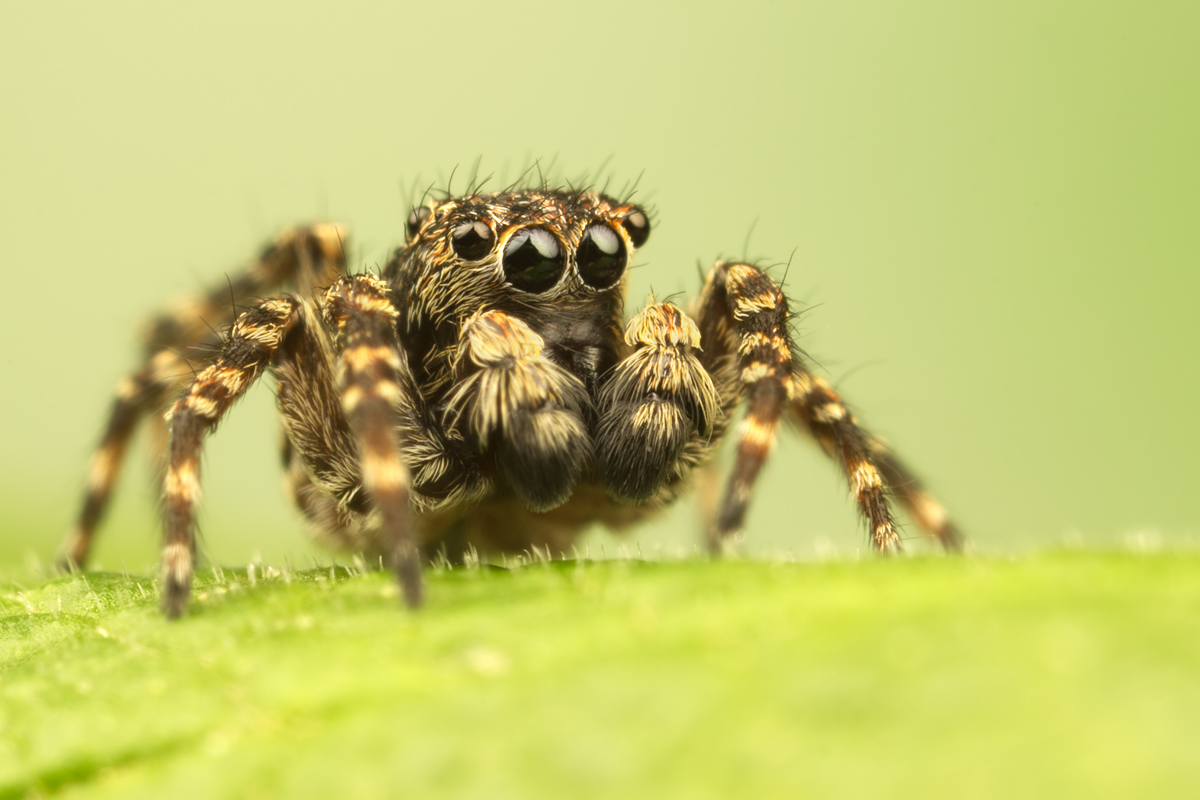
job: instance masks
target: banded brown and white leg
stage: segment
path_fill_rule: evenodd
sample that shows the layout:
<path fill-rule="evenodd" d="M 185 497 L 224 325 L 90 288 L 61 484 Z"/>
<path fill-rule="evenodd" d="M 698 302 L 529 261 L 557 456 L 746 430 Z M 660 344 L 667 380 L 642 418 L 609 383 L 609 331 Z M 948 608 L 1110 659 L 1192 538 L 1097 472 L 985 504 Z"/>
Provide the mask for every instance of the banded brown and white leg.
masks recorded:
<path fill-rule="evenodd" d="M 719 554 L 731 537 L 742 529 L 756 480 L 774 444 L 779 421 L 792 394 L 792 371 L 796 362 L 789 325 L 787 297 L 767 274 L 752 265 L 718 263 L 707 276 L 700 300 L 700 325 L 705 348 L 703 360 L 710 371 L 735 385 L 721 387 L 725 398 L 746 397 L 746 415 L 738 432 L 737 451 L 714 527 L 708 531 L 709 550 Z"/>
<path fill-rule="evenodd" d="M 873 547 L 884 552 L 901 549 L 901 541 L 888 504 L 883 468 L 872 449 L 870 437 L 858 424 L 839 396 L 826 381 L 797 364 L 791 413 L 806 428 L 812 432 L 827 454 L 837 460 L 846 474 L 862 515 L 868 523 Z"/>
<path fill-rule="evenodd" d="M 657 495 L 666 483 L 694 466 L 703 448 L 693 446 L 697 459 L 684 458 L 688 445 L 709 440 L 720 413 L 716 389 L 694 352 L 700 348 L 700 332 L 695 323 L 671 303 L 654 303 L 640 312 L 626 325 L 625 342 L 634 349 L 602 384 L 598 397 L 600 417 L 597 427 L 597 468 L 609 496 L 624 504 L 642 503 Z"/>
<path fill-rule="evenodd" d="M 285 286 L 302 298 L 312 297 L 315 289 L 328 287 L 346 272 L 347 228 L 335 223 L 316 223 L 311 225 L 287 228 L 266 245 L 255 260 L 227 279 L 215 284 L 204 294 L 179 300 L 149 322 L 144 336 L 147 356 L 167 348 L 186 348 L 208 339 L 214 329 L 219 330 L 232 322 L 237 313 L 237 306 L 274 293 Z"/>
<path fill-rule="evenodd" d="M 877 437 L 867 435 L 867 447 L 883 475 L 883 480 L 892 496 L 898 499 L 918 527 L 941 542 L 943 549 L 953 552 L 962 551 L 962 535 L 946 511 L 909 467 L 895 455 L 890 447 Z"/>
<path fill-rule="evenodd" d="M 874 437 L 867 438 L 867 447 L 883 475 L 883 479 L 892 495 L 899 499 L 905 510 L 919 528 L 937 539 L 945 550 L 955 553 L 963 549 L 962 535 L 943 507 L 925 487 L 918 477 L 891 450 L 888 446 Z"/>
<path fill-rule="evenodd" d="M 464 325 L 454 368 L 457 384 L 447 403 L 446 428 L 457 430 L 481 452 L 492 452 L 498 472 L 524 504 L 536 511 L 547 511 L 567 501 L 591 452 L 591 441 L 584 422 L 589 402 L 584 384 L 575 376 L 549 359 L 544 352 L 544 339 L 521 320 L 498 311 L 477 314 Z"/>
<path fill-rule="evenodd" d="M 204 436 L 214 428 L 231 406 L 269 366 L 282 340 L 299 315 L 300 301 L 292 297 L 284 296 L 262 302 L 240 315 L 231 328 L 220 353 L 197 377 L 168 413 L 169 440 L 167 470 L 164 483 L 165 525 L 162 559 L 164 612 L 171 618 L 179 617 L 187 607 L 195 557 L 195 517 L 200 494 L 199 457 Z"/>
<path fill-rule="evenodd" d="M 326 320 L 336 332 L 339 353 L 336 378 L 342 405 L 357 443 L 364 485 L 381 519 L 381 537 L 389 552 L 405 603 L 413 609 L 422 603 L 421 562 L 409 499 L 410 476 L 401 456 L 399 406 L 405 401 L 401 384 L 407 369 L 396 339 L 396 323 L 399 313 L 390 299 L 386 283 L 372 275 L 360 275 L 340 280 L 323 296 Z"/>
<path fill-rule="evenodd" d="M 162 407 L 172 395 L 178 393 L 193 375 L 191 368 L 182 357 L 172 351 L 162 351 L 151 358 L 141 370 L 123 379 L 118 386 L 100 444 L 91 457 L 82 507 L 74 525 L 60 548 L 58 567 L 64 570 L 84 567 L 89 557 L 96 530 L 106 510 L 121 470 L 128 444 L 142 419 Z"/>
<path fill-rule="evenodd" d="M 180 302 L 152 320 L 145 333 L 145 353 L 143 365 L 119 384 L 100 445 L 92 456 L 81 510 L 60 551 L 60 567 L 65 568 L 86 566 L 97 527 L 105 512 L 121 468 L 129 441 L 145 416 L 155 414 L 194 377 L 194 372 L 185 355 L 190 351 L 219 346 L 220 339 L 213 331 L 229 324 L 236 314 L 236 306 L 253 297 L 270 293 L 283 284 L 296 285 L 301 296 L 308 296 L 313 287 L 327 285 L 345 272 L 345 228 L 332 223 L 285 230 L 266 248 L 255 262 L 226 282 L 220 283 L 204 295 Z"/>

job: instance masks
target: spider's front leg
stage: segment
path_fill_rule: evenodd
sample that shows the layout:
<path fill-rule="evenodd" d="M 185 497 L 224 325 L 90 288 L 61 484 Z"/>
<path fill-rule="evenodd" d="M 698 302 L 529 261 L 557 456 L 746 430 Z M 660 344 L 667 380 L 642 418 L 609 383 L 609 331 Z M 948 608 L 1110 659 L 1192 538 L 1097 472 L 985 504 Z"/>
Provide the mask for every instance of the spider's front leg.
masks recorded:
<path fill-rule="evenodd" d="M 421 602 L 420 565 L 410 519 L 407 470 L 400 459 L 397 426 L 403 359 L 395 339 L 396 310 L 388 298 L 386 284 L 371 275 L 340 279 L 323 297 L 325 319 L 338 335 L 337 387 L 292 385 L 298 380 L 329 381 L 327 373 L 301 361 L 322 351 L 322 345 L 301 300 L 288 296 L 268 300 L 243 313 L 233 324 L 220 353 L 169 411 L 170 436 L 165 491 L 166 513 L 163 556 L 163 605 L 168 617 L 178 617 L 186 609 L 194 566 L 196 509 L 200 495 L 199 458 L 203 437 L 216 426 L 230 407 L 269 366 L 281 376 L 280 404 L 299 403 L 307 413 L 345 413 L 351 437 L 350 448 L 357 451 L 363 483 L 381 518 L 383 538 L 388 547 L 407 603 L 413 607 Z M 292 434 L 318 448 L 337 447 L 338 439 L 315 441 L 295 427 L 300 422 L 293 420 Z M 334 391 L 340 393 L 340 410 L 317 399 Z M 340 420 L 309 421 L 318 428 L 340 428 Z M 308 338 L 298 343 L 288 335 Z"/>
<path fill-rule="evenodd" d="M 835 393 L 818 396 L 813 390 L 825 384 L 806 370 L 791 340 L 787 300 L 776 283 L 758 268 L 742 263 L 718 263 L 707 277 L 701 301 L 699 321 L 706 349 L 703 357 L 707 368 L 720 378 L 723 397 L 743 395 L 747 398 L 748 410 L 739 433 L 735 462 L 715 523 L 709 534 L 710 547 L 718 553 L 730 536 L 741 530 L 755 481 L 773 445 L 779 420 L 791 401 L 809 397 L 814 430 L 846 474 L 861 513 L 869 525 L 872 546 L 881 551 L 898 550 L 901 544 L 885 493 L 883 480 L 869 447 L 869 440 Z"/>
<path fill-rule="evenodd" d="M 342 405 L 359 448 L 363 483 L 382 520 L 381 539 L 390 552 L 392 562 L 406 605 L 413 609 L 423 601 L 420 555 L 415 536 L 409 499 L 410 475 L 401 457 L 399 406 L 405 402 L 401 381 L 408 371 L 396 339 L 396 323 L 399 313 L 390 298 L 387 283 L 373 275 L 360 275 L 342 279 L 324 294 L 325 319 L 336 332 L 338 350 L 337 379 Z"/>

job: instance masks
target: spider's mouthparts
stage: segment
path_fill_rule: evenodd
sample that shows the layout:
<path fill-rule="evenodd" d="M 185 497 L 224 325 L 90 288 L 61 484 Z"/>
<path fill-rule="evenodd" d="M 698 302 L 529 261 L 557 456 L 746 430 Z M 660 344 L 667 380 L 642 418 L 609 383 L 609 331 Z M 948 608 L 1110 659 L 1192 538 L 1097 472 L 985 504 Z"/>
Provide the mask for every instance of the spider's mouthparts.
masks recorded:
<path fill-rule="evenodd" d="M 603 357 L 603 350 L 594 342 L 560 342 L 548 344 L 545 351 L 547 356 L 554 362 L 575 376 L 587 387 L 594 387 Z"/>

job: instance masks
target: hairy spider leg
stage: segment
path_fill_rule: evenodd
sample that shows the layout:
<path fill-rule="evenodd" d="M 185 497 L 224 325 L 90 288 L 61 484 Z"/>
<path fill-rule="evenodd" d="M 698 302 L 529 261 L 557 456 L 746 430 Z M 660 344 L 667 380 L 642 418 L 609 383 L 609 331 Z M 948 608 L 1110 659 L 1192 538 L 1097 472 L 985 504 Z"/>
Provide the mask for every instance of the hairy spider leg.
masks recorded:
<path fill-rule="evenodd" d="M 279 287 L 290 284 L 301 298 L 310 298 L 314 289 L 328 287 L 345 273 L 348 232 L 344 225 L 333 223 L 317 223 L 310 225 L 285 228 L 265 245 L 256 259 L 228 279 L 215 284 L 204 295 L 187 298 L 174 304 L 163 313 L 153 318 L 146 332 L 147 355 L 163 349 L 187 347 L 210 336 L 213 329 L 228 325 L 237 316 L 236 306 L 273 293 Z"/>
<path fill-rule="evenodd" d="M 126 450 L 138 424 L 145 415 L 161 407 L 170 395 L 178 391 L 192 373 L 186 361 L 173 351 L 163 351 L 147 359 L 147 363 L 136 372 L 122 379 L 118 386 L 100 444 L 91 457 L 85 484 L 85 495 L 75 524 L 60 547 L 58 562 L 60 569 L 83 568 L 87 563 L 97 527 L 103 517 L 119 476 Z"/>
<path fill-rule="evenodd" d="M 861 428 L 840 397 L 825 380 L 813 374 L 802 364 L 798 364 L 793 378 L 794 388 L 793 413 L 801 419 L 803 426 L 812 432 L 824 451 L 842 467 L 861 513 L 868 525 L 871 544 L 875 549 L 886 552 L 901 549 L 902 545 L 889 505 L 882 470 L 869 446 L 870 436 Z"/>
<path fill-rule="evenodd" d="M 380 537 L 389 554 L 407 607 L 417 608 L 423 601 L 420 554 L 409 499 L 410 474 L 402 459 L 399 406 L 402 401 L 401 376 L 407 369 L 396 336 L 396 321 L 400 314 L 390 299 L 387 283 L 372 275 L 359 275 L 339 280 L 323 297 L 326 321 L 335 332 L 338 351 L 336 382 L 340 393 L 342 407 L 350 423 L 360 456 L 363 483 L 381 519 Z"/>
<path fill-rule="evenodd" d="M 309 523 L 316 538 L 350 550 L 370 550 L 372 556 L 383 555 L 375 546 L 376 542 L 364 535 L 364 515 L 351 509 L 364 509 L 368 505 L 361 491 L 362 482 L 355 440 L 344 412 L 334 377 L 333 344 L 319 315 L 305 299 L 297 318 L 284 338 L 275 357 L 272 371 L 277 385 L 276 396 L 281 422 L 281 454 L 287 492 Z"/>
<path fill-rule="evenodd" d="M 401 585 L 405 602 L 415 608 L 422 599 L 419 556 L 413 535 L 408 498 L 408 472 L 400 458 L 397 412 L 402 355 L 395 341 L 396 310 L 387 297 L 385 285 L 375 277 L 362 275 L 339 280 L 322 298 L 327 323 L 336 331 L 337 367 L 333 381 L 341 408 L 353 439 L 346 451 L 358 454 L 362 482 L 380 517 L 381 533 Z M 204 436 L 213 430 L 231 406 L 269 368 L 283 376 L 281 384 L 284 393 L 294 392 L 299 369 L 291 359 L 305 351 L 290 336 L 309 337 L 308 349 L 322 347 L 308 320 L 303 301 L 291 295 L 265 301 L 238 316 L 218 357 L 205 368 L 169 412 L 170 441 L 164 490 L 166 506 L 162 565 L 164 581 L 163 605 L 168 617 L 177 617 L 186 610 L 195 558 L 195 516 L 200 494 L 199 457 Z M 321 381 L 322 375 L 308 371 L 303 376 Z"/>
<path fill-rule="evenodd" d="M 284 230 L 251 265 L 203 295 L 182 301 L 152 320 L 145 333 L 143 366 L 120 381 L 99 446 L 92 456 L 86 480 L 85 494 L 77 520 L 60 549 L 59 564 L 63 570 L 86 565 L 98 526 L 115 488 L 128 444 L 142 419 L 153 416 L 195 376 L 187 357 L 188 351 L 206 351 L 218 347 L 222 339 L 213 331 L 227 325 L 235 318 L 237 305 L 289 283 L 295 284 L 304 297 L 315 287 L 330 285 L 345 269 L 346 230 L 340 225 L 326 223 Z M 151 440 L 161 449 L 164 438 L 157 434 Z"/>
<path fill-rule="evenodd" d="M 870 526 L 872 546 L 884 552 L 900 548 L 900 542 L 884 490 L 881 474 L 866 446 L 866 436 L 835 394 L 816 394 L 815 387 L 828 386 L 810 373 L 792 342 L 787 299 L 775 281 L 755 266 L 739 263 L 718 263 L 708 275 L 702 296 L 700 324 L 707 344 L 711 342 L 715 361 L 735 352 L 739 381 L 747 400 L 747 414 L 740 428 L 734 463 L 714 526 L 709 530 L 709 544 L 713 552 L 720 552 L 730 536 L 741 530 L 755 481 L 775 441 L 779 420 L 791 403 L 809 404 L 813 410 L 813 428 L 846 473 L 860 512 Z"/>
<path fill-rule="evenodd" d="M 163 610 L 172 618 L 180 616 L 187 606 L 195 560 L 195 516 L 200 497 L 200 474 L 199 459 L 203 437 L 213 429 L 232 405 L 269 366 L 282 340 L 299 315 L 300 301 L 289 295 L 262 302 L 240 315 L 234 323 L 218 356 L 198 375 L 184 395 L 177 400 L 168 413 L 169 440 L 167 469 L 164 481 L 164 541 L 162 554 L 163 592 Z"/>
<path fill-rule="evenodd" d="M 370 543 L 356 539 L 353 534 L 354 520 L 346 506 L 316 484 L 299 451 L 293 445 L 285 433 L 282 437 L 282 461 L 285 472 L 285 490 L 288 497 L 307 520 L 314 538 L 331 547 L 354 551 L 371 551 Z"/>
<path fill-rule="evenodd" d="M 867 443 L 869 451 L 883 475 L 889 491 L 894 497 L 898 498 L 908 514 L 922 530 L 937 538 L 946 551 L 957 552 L 962 551 L 962 535 L 944 508 L 926 489 L 923 484 L 883 441 L 873 436 L 868 436 Z"/>

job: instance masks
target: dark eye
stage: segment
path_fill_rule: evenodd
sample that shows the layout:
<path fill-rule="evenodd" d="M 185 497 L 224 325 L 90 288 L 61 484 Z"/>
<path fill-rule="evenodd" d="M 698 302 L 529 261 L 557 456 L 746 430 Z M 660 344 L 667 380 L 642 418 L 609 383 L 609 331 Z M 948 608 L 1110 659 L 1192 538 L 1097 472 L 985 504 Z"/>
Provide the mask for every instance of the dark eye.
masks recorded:
<path fill-rule="evenodd" d="M 466 261 L 478 261 L 485 257 L 492 249 L 495 237 L 490 227 L 484 221 L 471 221 L 459 225 L 452 230 L 452 245 L 455 252 L 460 258 Z"/>
<path fill-rule="evenodd" d="M 532 227 L 522 229 L 513 235 L 504 248 L 503 265 L 505 275 L 510 284 L 520 290 L 536 294 L 546 291 L 557 283 L 565 267 L 565 259 L 563 250 L 555 236 L 544 228 Z"/>
<path fill-rule="evenodd" d="M 621 237 L 611 228 L 605 225 L 593 225 L 585 231 L 577 250 L 576 259 L 580 276 L 587 285 L 597 289 L 608 289 L 619 281 L 624 271 L 627 260 L 625 244 Z"/>
<path fill-rule="evenodd" d="M 413 209 L 407 220 L 406 226 L 409 239 L 415 238 L 421 227 L 431 214 L 431 210 L 427 207 L 419 207 Z"/>
<path fill-rule="evenodd" d="M 649 221 L 645 213 L 640 210 L 634 210 L 623 219 L 621 224 L 628 234 L 634 246 L 639 248 L 647 241 L 650 230 Z"/>

